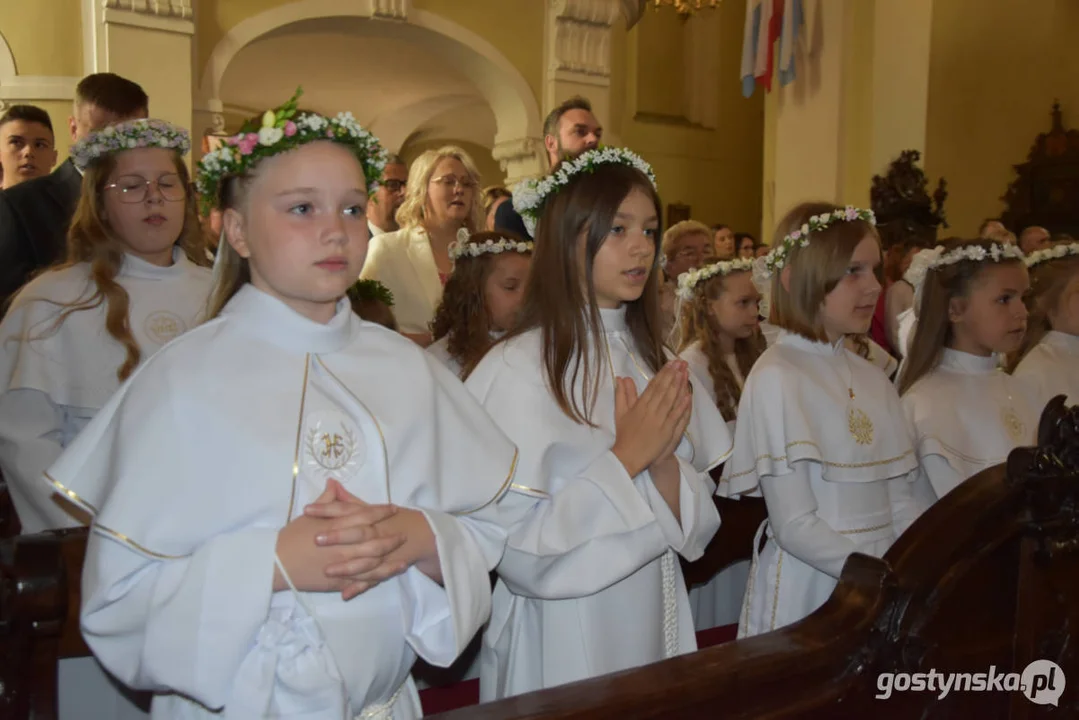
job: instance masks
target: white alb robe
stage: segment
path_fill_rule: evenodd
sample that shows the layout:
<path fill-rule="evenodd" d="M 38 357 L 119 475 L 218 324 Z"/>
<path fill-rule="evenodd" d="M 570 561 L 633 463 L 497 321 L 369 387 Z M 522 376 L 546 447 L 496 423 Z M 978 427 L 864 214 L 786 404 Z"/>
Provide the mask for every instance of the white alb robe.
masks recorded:
<path fill-rule="evenodd" d="M 1023 388 L 1023 392 L 1029 399 L 1039 418 L 1049 400 L 1060 394 L 1065 394 L 1069 405 L 1079 404 L 1079 336 L 1051 330 L 1020 362 L 1013 374 Z"/>
<path fill-rule="evenodd" d="M 427 347 L 426 350 L 428 352 L 449 369 L 455 376 L 460 377 L 462 368 L 459 362 L 450 354 L 448 349 L 449 335 L 445 335 Z"/>
<path fill-rule="evenodd" d="M 88 299 L 96 292 L 87 262 L 39 275 L 18 294 L 0 326 L 0 465 L 24 534 L 78 526 L 87 518 L 41 481 L 42 475 L 119 387 L 117 371 L 126 359 L 126 349 L 105 330 L 106 305 L 71 313 L 58 327 L 54 324 L 67 303 Z M 179 248 L 175 248 L 171 267 L 160 267 L 126 254 L 115 281 L 128 292 L 130 327 L 144 361 L 165 344 L 202 321 L 211 285 L 210 271 L 191 262 Z M 125 691 L 111 681 L 93 658 L 70 658 L 59 661 L 59 720 L 120 720 L 147 717 L 141 706 L 149 701 Z"/>
<path fill-rule="evenodd" d="M 510 529 L 506 552 L 499 566 L 491 620 L 482 640 L 480 694 L 483 702 L 643 665 L 697 649 L 692 617 L 676 552 L 690 561 L 699 558 L 720 524 L 711 496 L 715 488 L 706 471 L 726 460 L 731 442 L 723 419 L 691 374 L 695 391 L 691 423 L 676 453 L 681 471 L 679 524 L 645 470 L 633 479 L 614 455 L 614 376 L 631 377 L 642 393 L 652 376 L 638 357 L 622 310 L 601 310 L 605 347 L 588 348 L 601 381 L 592 417 L 594 428 L 574 422 L 558 406 L 546 385 L 539 330 L 532 330 L 493 347 L 465 383 L 520 450 L 521 458 L 514 484 L 503 503 L 515 507 L 518 519 Z M 580 377 L 575 389 L 578 398 L 587 398 Z"/>
<path fill-rule="evenodd" d="M 510 483 L 517 452 L 457 380 L 407 339 L 355 316 L 344 299 L 326 326 L 309 320 L 248 284 L 229 303 L 222 314 L 159 352 L 110 401 L 48 473 L 52 484 L 95 516 L 83 576 L 82 632 L 98 659 L 126 684 L 155 691 L 154 718 L 291 718 L 341 720 L 357 715 L 408 720 L 421 714 L 409 673 L 417 655 L 438 666 L 451 664 L 489 615 L 489 571 L 501 556 L 505 534 L 495 501 Z M 444 582 L 441 587 L 414 568 L 345 603 L 337 593 L 271 592 L 278 531 L 320 493 L 331 476 L 364 501 L 422 509 L 436 537 Z"/>
<path fill-rule="evenodd" d="M 763 633 L 797 622 L 819 608 L 832 593 L 845 561 L 852 551 L 880 557 L 919 514 L 911 485 L 918 469 L 912 441 L 895 389 L 875 365 L 845 348 L 844 343 L 818 343 L 782 330 L 775 343 L 756 361 L 743 390 L 732 458 L 726 464 L 718 492 L 729 497 L 764 494 L 770 518 L 761 527 L 769 541 L 754 559 L 739 625 L 739 638 Z"/>
<path fill-rule="evenodd" d="M 938 499 L 978 472 L 1006 461 L 1008 454 L 1016 447 L 1035 444 L 1038 415 L 1019 382 L 999 368 L 999 357 L 992 355 L 983 357 L 945 348 L 938 366 L 917 381 L 902 397 L 902 406 L 915 433 L 917 451 L 921 464 L 920 487 L 933 492 L 929 499 Z"/>
<path fill-rule="evenodd" d="M 697 631 L 738 623 L 751 564 L 749 560 L 743 560 L 724 568 L 706 583 L 689 588 L 689 600 Z M 708 369 L 708 360 L 702 349 L 701 341 L 697 341 L 687 346 L 679 355 L 685 360 L 701 386 L 715 402 L 716 395 L 711 375 Z M 735 356 L 731 354 L 724 358 L 740 387 L 745 383 Z M 730 436 L 734 437 L 736 420 L 727 421 Z"/>
<path fill-rule="evenodd" d="M 25 534 L 80 525 L 67 503 L 58 503 L 51 489 L 40 481 L 44 472 L 121 385 L 116 373 L 126 359 L 126 349 L 105 330 L 106 305 L 69 314 L 57 328 L 55 323 L 65 304 L 87 299 L 97 291 L 85 262 L 61 270 L 46 272 L 31 282 L 18 294 L 0 326 L 0 464 Z M 168 342 L 200 323 L 205 312 L 211 283 L 210 270 L 192 264 L 178 247 L 171 267 L 160 267 L 127 254 L 115 281 L 129 293 L 130 330 L 141 349 L 141 363 Z"/>

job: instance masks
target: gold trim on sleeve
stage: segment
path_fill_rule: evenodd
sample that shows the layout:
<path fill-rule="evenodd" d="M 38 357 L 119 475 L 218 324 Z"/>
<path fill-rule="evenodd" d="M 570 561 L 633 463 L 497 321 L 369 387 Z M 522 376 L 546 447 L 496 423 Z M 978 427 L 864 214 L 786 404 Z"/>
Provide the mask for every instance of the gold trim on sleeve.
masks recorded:
<path fill-rule="evenodd" d="M 519 457 L 519 451 L 514 445 L 514 453 L 510 468 L 506 478 L 504 482 L 494 496 L 488 501 L 476 508 L 469 510 L 450 513 L 455 516 L 463 516 L 476 513 L 492 504 L 501 498 L 507 488 L 511 486 L 511 481 L 514 476 Z"/>
<path fill-rule="evenodd" d="M 60 494 L 69 500 L 86 509 L 95 517 L 100 511 L 91 503 L 83 498 L 74 491 L 68 488 L 51 476 L 48 472 L 44 472 L 43 475 L 52 487 Z"/>
<path fill-rule="evenodd" d="M 510 487 L 521 492 L 543 496 L 545 498 L 549 498 L 550 494 L 544 491 L 513 483 L 512 483 Z"/>
<path fill-rule="evenodd" d="M 92 528 L 98 532 L 111 537 L 128 546 L 140 553 L 162 560 L 174 560 L 183 559 L 191 555 L 169 555 L 153 551 L 138 543 L 129 537 L 112 529 L 95 522 Z"/>

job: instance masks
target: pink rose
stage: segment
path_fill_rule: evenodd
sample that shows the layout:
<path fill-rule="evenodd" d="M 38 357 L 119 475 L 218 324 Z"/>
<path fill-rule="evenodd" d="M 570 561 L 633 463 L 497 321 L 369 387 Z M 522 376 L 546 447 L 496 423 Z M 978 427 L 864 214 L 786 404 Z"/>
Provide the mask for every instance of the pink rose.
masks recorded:
<path fill-rule="evenodd" d="M 327 138 L 331 138 L 331 140 L 334 136 L 334 133 L 331 127 L 326 130 L 326 134 Z"/>
<path fill-rule="evenodd" d="M 284 135 L 287 137 L 291 137 L 295 135 L 297 131 L 297 127 L 293 121 L 289 120 L 284 127 Z"/>
<path fill-rule="evenodd" d="M 237 146 L 241 142 L 243 135 L 237 135 L 231 137 L 227 139 L 227 144 L 231 146 Z"/>
<path fill-rule="evenodd" d="M 255 133 L 248 133 L 244 138 L 247 142 L 252 144 L 257 143 L 258 139 L 258 135 Z"/>

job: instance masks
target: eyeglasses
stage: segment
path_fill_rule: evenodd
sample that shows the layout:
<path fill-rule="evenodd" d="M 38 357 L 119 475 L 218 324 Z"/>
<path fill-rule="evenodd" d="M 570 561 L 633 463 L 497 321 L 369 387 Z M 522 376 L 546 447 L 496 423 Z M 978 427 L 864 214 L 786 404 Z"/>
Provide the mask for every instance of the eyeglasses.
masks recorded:
<path fill-rule="evenodd" d="M 390 179 L 388 180 L 383 180 L 381 183 L 389 192 L 394 193 L 399 192 L 405 188 L 407 182 L 394 179 Z"/>
<path fill-rule="evenodd" d="M 143 202 L 147 199 L 150 185 L 155 185 L 162 198 L 167 201 L 175 202 L 185 200 L 186 190 L 178 174 L 170 173 L 161 176 L 155 180 L 149 180 L 137 175 L 122 176 L 112 183 L 105 186 L 106 190 L 119 190 L 121 202 L 133 204 Z"/>
<path fill-rule="evenodd" d="M 461 178 L 454 175 L 446 175 L 438 178 L 433 178 L 431 182 L 443 185 L 453 189 L 459 186 L 463 189 L 470 190 L 477 188 L 477 183 L 470 178 Z"/>

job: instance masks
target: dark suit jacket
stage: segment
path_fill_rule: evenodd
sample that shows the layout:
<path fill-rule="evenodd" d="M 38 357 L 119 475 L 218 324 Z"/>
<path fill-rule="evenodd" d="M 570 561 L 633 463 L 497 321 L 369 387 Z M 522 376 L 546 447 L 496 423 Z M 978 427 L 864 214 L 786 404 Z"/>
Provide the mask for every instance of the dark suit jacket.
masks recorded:
<path fill-rule="evenodd" d="M 0 193 L 0 317 L 4 313 L 10 300 L 35 272 L 62 259 L 65 253 L 67 232 L 81 192 L 82 177 L 69 159 L 49 175 L 22 183 Z"/>
<path fill-rule="evenodd" d="M 505 230 L 517 233 L 528 241 L 533 239 L 527 230 L 521 216 L 514 210 L 511 199 L 499 205 L 495 212 L 494 230 Z"/>

